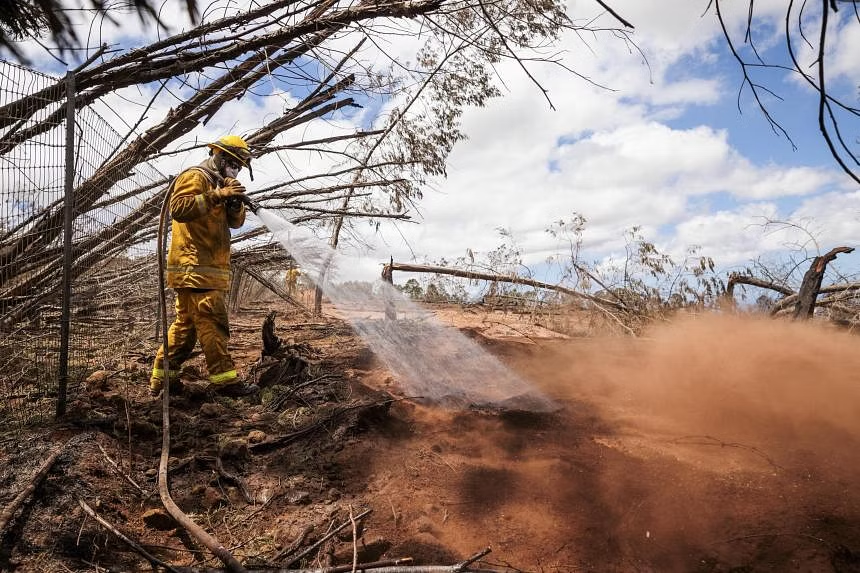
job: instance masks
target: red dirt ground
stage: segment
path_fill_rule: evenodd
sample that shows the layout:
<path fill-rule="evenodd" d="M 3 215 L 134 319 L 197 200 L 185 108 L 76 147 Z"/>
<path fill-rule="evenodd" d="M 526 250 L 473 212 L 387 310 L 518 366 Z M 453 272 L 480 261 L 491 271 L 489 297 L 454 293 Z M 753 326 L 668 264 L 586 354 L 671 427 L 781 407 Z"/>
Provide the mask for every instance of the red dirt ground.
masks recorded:
<path fill-rule="evenodd" d="M 514 316 L 436 309 L 443 323 L 468 330 L 489 351 L 560 403 L 554 414 L 477 410 L 452 411 L 402 400 L 391 405 L 386 414 L 363 417 L 345 430 L 335 428 L 312 443 L 239 459 L 233 466 L 259 501 L 275 492 L 305 491 L 309 499 L 293 503 L 281 497 L 267 505 L 245 505 L 229 490 L 230 505 L 199 508 L 200 499 L 212 492 L 192 489 L 206 470 L 173 480 L 173 495 L 197 510 L 196 520 L 237 548 L 237 556 L 270 558 L 311 524 L 316 538 L 331 524 L 369 507 L 359 545 L 362 560 L 410 556 L 425 564 L 452 564 L 488 546 L 493 550 L 481 565 L 537 572 L 613 571 L 860 571 L 860 491 L 857 486 L 860 427 L 860 338 L 822 327 L 724 316 L 687 317 L 654 329 L 643 338 L 563 338 Z M 135 557 L 83 517 L 68 495 L 68 478 L 84 485 L 77 489 L 102 499 L 101 512 L 142 543 L 180 548 L 175 534 L 156 532 L 141 525 L 140 512 L 158 505 L 157 495 L 144 500 L 105 467 L 98 448 L 90 442 L 81 446 L 89 463 L 72 461 L 40 489 L 24 525 L 5 537 L 7 565 L 19 571 L 94 571 L 92 564 L 134 563 Z M 398 396 L 397 381 L 344 330 L 322 338 L 291 324 L 307 320 L 282 313 L 277 334 L 306 343 L 341 366 L 352 397 L 385 392 Z M 238 405 L 210 420 L 243 437 L 253 425 L 271 435 L 278 429 L 253 408 Z M 264 314 L 260 311 L 235 319 L 234 350 L 238 359 L 252 361 L 259 353 L 258 327 Z M 135 442 L 135 474 L 143 483 L 158 454 L 158 434 Z M 352 543 L 349 535 L 330 551 L 334 558 L 307 564 L 352 562 Z M 3 505 L 20 486 L 21 479 L 7 469 L 0 476 Z M 118 458 L 125 446 L 122 431 L 95 438 Z M 11 464 L 42 444 L 38 436 L 4 454 Z M 182 565 L 192 564 L 188 552 L 163 550 L 161 557 Z M 130 398 L 134 416 L 147 402 L 141 392 Z M 180 436 L 178 458 L 195 450 Z"/>

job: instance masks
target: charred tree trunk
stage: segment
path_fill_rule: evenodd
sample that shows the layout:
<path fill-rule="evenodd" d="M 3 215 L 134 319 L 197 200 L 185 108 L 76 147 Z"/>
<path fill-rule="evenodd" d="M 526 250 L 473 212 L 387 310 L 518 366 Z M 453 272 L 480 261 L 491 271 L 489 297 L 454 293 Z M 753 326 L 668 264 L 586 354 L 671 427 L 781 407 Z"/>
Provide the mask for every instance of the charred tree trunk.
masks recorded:
<path fill-rule="evenodd" d="M 837 257 L 840 253 L 849 253 L 853 252 L 854 248 L 848 247 L 836 247 L 823 256 L 815 257 L 809 269 L 805 274 L 800 288 L 798 292 L 798 297 L 795 305 L 793 317 L 796 319 L 805 320 L 811 318 L 814 312 L 817 297 L 821 289 L 824 274 L 827 265 Z"/>
<path fill-rule="evenodd" d="M 385 302 L 385 316 L 386 320 L 394 321 L 397 317 L 395 305 L 391 297 L 391 291 L 386 289 L 384 292 Z M 393 267 L 394 263 L 392 257 L 389 264 L 384 265 L 381 276 L 382 280 L 389 284 L 393 289 Z"/>

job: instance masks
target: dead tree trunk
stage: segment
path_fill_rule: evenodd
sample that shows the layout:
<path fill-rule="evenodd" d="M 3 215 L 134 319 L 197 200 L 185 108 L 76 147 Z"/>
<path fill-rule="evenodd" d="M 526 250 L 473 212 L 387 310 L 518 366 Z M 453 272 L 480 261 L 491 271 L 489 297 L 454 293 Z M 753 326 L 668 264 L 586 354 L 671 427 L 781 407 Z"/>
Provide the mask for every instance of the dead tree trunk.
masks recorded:
<path fill-rule="evenodd" d="M 853 252 L 854 248 L 848 247 L 836 247 L 823 256 L 815 257 L 809 269 L 805 274 L 800 288 L 798 292 L 798 296 L 795 306 L 793 317 L 796 319 L 805 320 L 811 318 L 813 315 L 818 294 L 821 289 L 824 274 L 827 265 L 837 257 L 840 253 L 849 253 Z"/>
<path fill-rule="evenodd" d="M 384 289 L 385 307 L 385 316 L 386 320 L 394 321 L 397 317 L 396 308 L 392 299 L 392 291 L 388 289 Z M 383 266 L 381 277 L 383 281 L 391 285 L 390 289 L 393 289 L 393 258 L 391 258 L 390 263 Z"/>

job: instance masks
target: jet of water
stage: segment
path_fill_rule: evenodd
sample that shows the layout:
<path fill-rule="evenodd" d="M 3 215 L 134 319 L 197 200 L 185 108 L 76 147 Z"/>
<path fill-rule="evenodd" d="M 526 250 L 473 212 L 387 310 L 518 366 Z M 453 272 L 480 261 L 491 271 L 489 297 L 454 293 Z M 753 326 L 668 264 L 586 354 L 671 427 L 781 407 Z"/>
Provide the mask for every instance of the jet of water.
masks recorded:
<path fill-rule="evenodd" d="M 350 262 L 339 252 L 331 248 L 308 230 L 294 225 L 271 210 L 260 208 L 257 214 L 276 239 L 294 258 L 307 276 L 317 282 L 339 315 L 349 321 L 376 356 L 380 358 L 395 375 L 405 394 L 418 400 L 455 407 L 483 406 L 542 412 L 558 410 L 557 405 L 459 330 L 442 324 L 432 315 L 407 298 L 390 284 L 380 279 L 375 280 L 371 294 L 335 285 L 331 279 L 340 267 Z"/>

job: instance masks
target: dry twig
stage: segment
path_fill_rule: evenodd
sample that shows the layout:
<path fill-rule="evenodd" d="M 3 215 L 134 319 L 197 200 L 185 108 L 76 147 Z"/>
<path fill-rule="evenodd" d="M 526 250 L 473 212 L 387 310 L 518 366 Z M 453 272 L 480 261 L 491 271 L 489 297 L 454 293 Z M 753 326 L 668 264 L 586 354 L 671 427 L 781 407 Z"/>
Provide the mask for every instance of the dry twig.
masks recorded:
<path fill-rule="evenodd" d="M 357 526 L 356 521 L 354 517 L 351 504 L 349 507 L 349 517 L 352 527 L 352 542 L 353 552 L 352 569 L 352 573 L 356 573 L 358 561 L 357 538 Z"/>
<path fill-rule="evenodd" d="M 218 475 L 237 487 L 242 495 L 247 504 L 253 504 L 253 500 L 251 497 L 246 484 L 240 477 L 228 472 L 224 467 L 221 457 L 220 455 L 215 457 L 215 465 Z"/>
<path fill-rule="evenodd" d="M 762 458 L 776 469 L 785 469 L 778 464 L 769 456 L 761 450 L 756 447 L 734 442 L 725 442 L 715 437 L 707 435 L 696 436 L 695 434 L 690 436 L 684 436 L 671 440 L 671 443 L 680 444 L 696 445 L 737 448 L 749 451 Z"/>
<path fill-rule="evenodd" d="M 98 448 L 99 448 L 107 462 L 112 466 L 116 473 L 125 479 L 129 483 L 139 491 L 139 493 L 145 497 L 149 494 L 143 490 L 130 476 L 125 473 L 120 469 L 118 464 L 112 459 L 110 457 L 102 446 L 101 444 L 97 443 Z"/>
<path fill-rule="evenodd" d="M 30 479 L 28 484 L 6 507 L 0 515 L 0 534 L 4 531 L 13 518 L 18 509 L 23 506 L 39 485 L 45 478 L 60 456 L 74 439 L 74 438 L 55 451 L 46 459 L 34 475 Z"/>
<path fill-rule="evenodd" d="M 264 453 L 287 445 L 300 438 L 312 433 L 326 424 L 338 418 L 342 415 L 349 411 L 358 409 L 375 407 L 390 404 L 396 400 L 393 399 L 376 402 L 364 402 L 342 407 L 337 409 L 326 418 L 294 432 L 269 439 L 249 446 L 250 451 L 257 454 Z"/>
<path fill-rule="evenodd" d="M 79 498 L 77 498 L 80 507 L 91 517 L 113 534 L 124 543 L 130 547 L 142 556 L 154 566 L 159 566 L 163 568 L 175 573 L 180 573 L 180 570 L 152 555 L 137 543 L 126 536 L 117 529 L 93 510 L 86 502 Z"/>
<path fill-rule="evenodd" d="M 361 519 L 372 512 L 372 510 L 368 509 L 346 522 L 336 527 L 321 538 L 294 557 L 286 564 L 288 567 L 299 561 L 316 549 L 323 545 L 327 541 L 334 536 L 340 531 L 349 525 L 354 521 Z M 285 554 L 284 550 L 273 559 L 276 561 L 281 557 L 281 553 Z"/>

